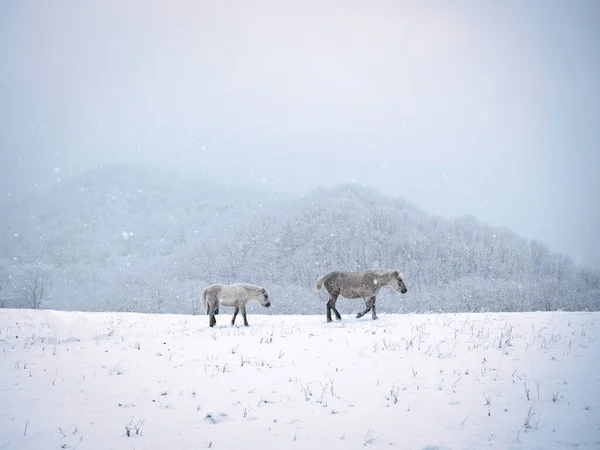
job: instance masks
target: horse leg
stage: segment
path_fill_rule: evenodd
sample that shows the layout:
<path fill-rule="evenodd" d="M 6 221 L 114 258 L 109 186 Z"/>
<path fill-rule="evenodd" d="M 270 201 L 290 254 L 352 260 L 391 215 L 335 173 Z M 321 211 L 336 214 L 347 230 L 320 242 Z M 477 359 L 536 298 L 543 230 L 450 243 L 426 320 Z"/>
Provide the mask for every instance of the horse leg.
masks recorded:
<path fill-rule="evenodd" d="M 336 307 L 336 303 L 338 295 L 334 294 L 330 294 L 330 298 L 327 303 L 327 322 L 332 322 L 331 311 L 333 310 L 336 316 L 336 320 L 341 320 L 341 316 L 338 311 Z"/>
<path fill-rule="evenodd" d="M 209 326 L 213 328 L 216 323 L 215 312 L 215 307 L 213 302 L 209 300 L 208 302 L 207 309 L 207 313 L 209 316 Z M 218 307 L 218 302 L 217 305 Z"/>
<path fill-rule="evenodd" d="M 231 323 L 233 325 L 235 325 L 236 318 L 239 312 L 240 308 L 237 306 L 235 306 L 235 307 L 232 320 Z"/>
<path fill-rule="evenodd" d="M 378 317 L 376 313 L 376 305 L 375 307 L 376 298 L 374 295 L 371 299 L 371 303 L 372 307 L 371 306 L 372 315 L 372 319 L 377 321 Z"/>
<path fill-rule="evenodd" d="M 362 317 L 372 309 L 373 303 L 372 298 L 369 298 L 369 300 L 365 300 L 366 309 L 364 311 L 357 313 L 356 318 L 360 318 Z"/>
<path fill-rule="evenodd" d="M 341 320 L 341 316 L 339 312 L 336 307 L 337 297 L 338 299 L 337 294 L 333 299 L 332 309 L 335 314 L 337 320 Z"/>
<path fill-rule="evenodd" d="M 243 321 L 245 326 L 249 326 L 247 319 L 246 312 L 246 307 L 244 302 L 240 307 L 243 319 Z"/>

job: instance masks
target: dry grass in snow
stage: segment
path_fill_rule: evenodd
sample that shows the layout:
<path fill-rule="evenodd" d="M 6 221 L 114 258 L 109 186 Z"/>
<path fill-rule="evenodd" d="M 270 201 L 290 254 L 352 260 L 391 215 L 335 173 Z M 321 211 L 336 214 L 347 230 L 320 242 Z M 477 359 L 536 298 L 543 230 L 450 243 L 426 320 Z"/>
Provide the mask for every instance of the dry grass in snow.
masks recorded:
<path fill-rule="evenodd" d="M 223 308 L 217 328 L 208 329 L 206 316 L 191 316 L 10 310 L 0 310 L 0 449 L 224 449 L 243 448 L 252 449 L 311 448 L 332 450 L 354 448 L 441 449 L 588 449 L 600 447 L 600 313 L 534 313 L 414 315 L 382 315 L 378 321 L 345 317 L 341 323 L 324 324 L 324 316 L 249 316 L 250 328 L 229 326 L 230 312 Z"/>

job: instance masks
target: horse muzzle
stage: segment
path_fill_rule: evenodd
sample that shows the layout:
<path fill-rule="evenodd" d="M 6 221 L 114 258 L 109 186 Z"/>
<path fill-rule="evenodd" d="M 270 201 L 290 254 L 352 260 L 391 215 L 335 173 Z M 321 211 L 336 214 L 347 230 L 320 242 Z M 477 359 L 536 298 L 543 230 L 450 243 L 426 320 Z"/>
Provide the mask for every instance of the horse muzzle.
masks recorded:
<path fill-rule="evenodd" d="M 264 306 L 268 308 L 271 306 L 271 303 L 269 302 L 264 305 Z"/>

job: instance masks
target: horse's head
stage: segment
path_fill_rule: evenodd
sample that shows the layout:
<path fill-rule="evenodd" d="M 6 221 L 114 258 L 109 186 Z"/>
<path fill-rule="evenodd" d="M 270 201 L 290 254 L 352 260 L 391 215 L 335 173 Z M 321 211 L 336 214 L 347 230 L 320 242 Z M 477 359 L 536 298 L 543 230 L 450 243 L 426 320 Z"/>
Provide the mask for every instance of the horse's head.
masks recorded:
<path fill-rule="evenodd" d="M 403 294 L 407 293 L 407 288 L 403 280 L 403 275 L 397 271 L 393 271 L 393 277 L 390 283 L 391 286 L 397 291 Z"/>
<path fill-rule="evenodd" d="M 258 299 L 259 303 L 263 306 L 269 308 L 271 305 L 268 293 L 266 289 L 264 288 L 262 288 L 260 297 Z"/>

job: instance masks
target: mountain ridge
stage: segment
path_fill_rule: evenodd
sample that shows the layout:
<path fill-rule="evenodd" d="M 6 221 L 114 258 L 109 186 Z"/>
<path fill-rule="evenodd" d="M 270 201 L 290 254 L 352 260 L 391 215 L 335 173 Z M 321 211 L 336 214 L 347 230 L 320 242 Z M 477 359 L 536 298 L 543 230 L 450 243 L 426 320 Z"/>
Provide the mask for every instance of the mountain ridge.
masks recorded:
<path fill-rule="evenodd" d="M 402 197 L 385 196 L 373 188 L 351 183 L 331 188 L 319 188 L 299 196 L 218 184 L 195 176 L 174 176 L 172 172 L 132 165 L 116 165 L 93 170 L 62 181 L 60 185 L 8 207 L 0 232 L 0 275 L 9 274 L 10 283 L 0 293 L 4 305 L 27 305 L 26 271 L 39 266 L 52 275 L 52 290 L 46 293 L 45 305 L 61 309 L 102 309 L 185 312 L 198 312 L 199 291 L 206 283 L 243 281 L 268 284 L 281 300 L 279 312 L 315 313 L 323 301 L 311 291 L 314 280 L 328 270 L 356 270 L 379 267 L 399 268 L 406 274 L 410 301 L 399 303 L 391 292 L 381 292 L 381 303 L 394 312 L 432 310 L 444 311 L 558 309 L 600 309 L 600 274 L 589 269 L 576 267 L 568 257 L 552 251 L 542 242 L 524 239 L 506 227 L 493 227 L 470 215 L 449 219 L 425 212 Z"/>

